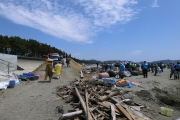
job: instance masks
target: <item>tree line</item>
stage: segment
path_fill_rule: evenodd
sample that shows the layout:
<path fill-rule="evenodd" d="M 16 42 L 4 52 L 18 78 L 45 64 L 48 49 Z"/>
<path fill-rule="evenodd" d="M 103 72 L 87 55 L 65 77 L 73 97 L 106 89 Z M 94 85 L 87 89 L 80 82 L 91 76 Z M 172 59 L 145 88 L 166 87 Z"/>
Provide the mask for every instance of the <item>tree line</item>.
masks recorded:
<path fill-rule="evenodd" d="M 45 55 L 53 53 L 59 53 L 61 55 L 66 56 L 67 54 L 66 52 L 51 46 L 47 44 L 38 42 L 37 40 L 29 39 L 23 39 L 17 36 L 9 36 L 11 37 L 0 35 L 0 53 L 16 55 L 29 57 L 40 58 L 44 58 L 44 54 Z M 72 57 L 76 62 L 81 63 L 92 64 L 98 62 L 95 60 L 81 60 L 74 57 Z"/>
<path fill-rule="evenodd" d="M 44 43 L 41 43 L 35 40 L 31 39 L 23 39 L 17 36 L 10 36 L 12 37 L 4 36 L 0 35 L 0 53 L 16 55 L 31 57 L 43 58 L 45 54 L 46 55 L 50 53 L 58 53 L 62 55 L 63 55 L 67 54 L 65 52 L 61 50 Z"/>

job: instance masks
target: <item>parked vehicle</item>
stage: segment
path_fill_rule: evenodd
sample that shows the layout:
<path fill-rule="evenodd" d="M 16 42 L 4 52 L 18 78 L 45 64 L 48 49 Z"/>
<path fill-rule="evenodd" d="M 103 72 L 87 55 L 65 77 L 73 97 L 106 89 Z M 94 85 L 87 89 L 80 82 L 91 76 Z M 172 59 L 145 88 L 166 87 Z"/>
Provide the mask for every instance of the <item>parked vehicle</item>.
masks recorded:
<path fill-rule="evenodd" d="M 51 58 L 54 62 L 54 65 L 58 63 L 60 60 L 60 55 L 57 53 L 52 53 L 50 57 L 50 60 Z"/>

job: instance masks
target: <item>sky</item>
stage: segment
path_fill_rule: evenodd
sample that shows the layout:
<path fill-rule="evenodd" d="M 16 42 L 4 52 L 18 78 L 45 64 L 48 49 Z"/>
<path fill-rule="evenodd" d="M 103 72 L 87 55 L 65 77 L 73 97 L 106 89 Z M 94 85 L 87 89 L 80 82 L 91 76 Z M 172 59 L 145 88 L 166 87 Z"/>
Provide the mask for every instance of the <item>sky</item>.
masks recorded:
<path fill-rule="evenodd" d="M 179 60 L 180 42 L 180 0 L 0 0 L 0 35 L 14 36 L 18 36 L 24 39 L 34 39 L 41 43 L 45 43 L 62 50 L 76 58 L 88 60 L 93 59 L 102 61 L 113 60 L 121 60 L 138 62 L 141 61 L 146 61 L 150 62 L 158 60 Z"/>

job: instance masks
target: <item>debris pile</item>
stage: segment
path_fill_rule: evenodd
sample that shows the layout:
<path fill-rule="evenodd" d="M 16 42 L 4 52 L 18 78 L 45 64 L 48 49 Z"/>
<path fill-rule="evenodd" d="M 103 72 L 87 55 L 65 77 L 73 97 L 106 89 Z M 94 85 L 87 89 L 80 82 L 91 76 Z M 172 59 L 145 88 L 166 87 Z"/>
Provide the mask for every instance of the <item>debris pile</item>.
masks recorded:
<path fill-rule="evenodd" d="M 59 120 L 75 119 L 79 120 L 83 119 L 90 120 L 111 120 L 109 119 L 116 120 L 152 120 L 153 118 L 148 117 L 143 114 L 141 110 L 144 106 L 140 104 L 133 101 L 133 97 L 129 94 L 129 91 L 126 91 L 121 88 L 115 86 L 115 85 L 108 83 L 96 80 L 83 80 L 85 81 L 79 80 L 74 80 L 76 81 L 72 83 L 68 86 L 61 86 L 57 87 L 57 95 L 64 99 L 66 103 L 70 103 L 73 107 L 74 108 L 73 112 L 62 114 Z M 61 111 L 63 111 L 62 108 Z"/>

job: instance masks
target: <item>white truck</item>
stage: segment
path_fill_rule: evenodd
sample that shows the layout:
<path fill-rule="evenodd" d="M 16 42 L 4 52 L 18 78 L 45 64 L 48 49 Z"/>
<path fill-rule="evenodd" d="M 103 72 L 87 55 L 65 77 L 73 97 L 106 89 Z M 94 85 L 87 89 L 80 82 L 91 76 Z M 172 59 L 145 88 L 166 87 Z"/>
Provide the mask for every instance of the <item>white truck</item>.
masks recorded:
<path fill-rule="evenodd" d="M 54 65 L 60 61 L 60 55 L 57 53 L 52 53 L 50 57 L 50 59 L 54 60 Z"/>

